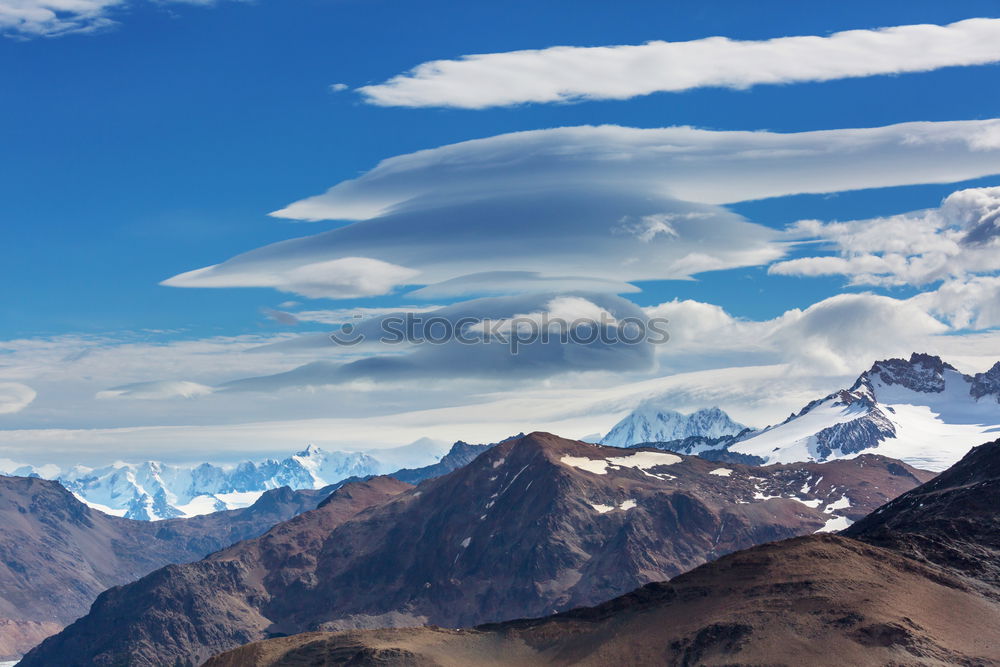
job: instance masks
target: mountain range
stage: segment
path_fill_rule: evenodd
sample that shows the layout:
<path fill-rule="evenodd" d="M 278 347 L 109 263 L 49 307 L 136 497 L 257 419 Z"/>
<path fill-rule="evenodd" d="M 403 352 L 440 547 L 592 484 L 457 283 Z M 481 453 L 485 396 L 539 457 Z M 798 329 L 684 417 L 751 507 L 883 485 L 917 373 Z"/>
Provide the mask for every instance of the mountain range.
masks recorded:
<path fill-rule="evenodd" d="M 488 447 L 462 468 L 412 487 L 387 476 L 346 484 L 316 509 L 279 524 L 259 538 L 240 543 L 194 563 L 170 566 L 99 596 L 88 614 L 26 655 L 21 666 L 114 664 L 153 665 L 197 663 L 217 653 L 250 641 L 306 631 L 431 624 L 453 627 L 544 614 L 603 601 L 652 581 L 665 580 L 725 554 L 763 542 L 843 528 L 899 494 L 929 479 L 933 475 L 880 456 L 861 456 L 850 460 L 757 467 L 714 462 L 650 449 L 624 450 L 535 433 Z M 355 511 L 372 497 L 381 499 Z"/>
<path fill-rule="evenodd" d="M 273 667 L 395 664 L 448 666 L 473 664 L 491 666 L 649 664 L 675 666 L 700 665 L 994 665 L 1000 663 L 1000 537 L 1000 441 L 977 447 L 941 476 L 895 499 L 840 535 L 819 534 L 766 544 L 725 556 L 664 583 L 651 583 L 602 604 L 530 620 L 520 620 L 459 630 L 431 627 L 326 633 L 314 632 L 253 643 L 208 660 L 204 667 Z"/>
<path fill-rule="evenodd" d="M 908 359 L 891 359 L 877 362 L 851 385 L 810 403 L 781 423 L 761 430 L 745 429 L 715 407 L 686 415 L 656 407 L 657 401 L 646 402 L 614 427 L 601 442 L 623 446 L 652 446 L 660 449 L 698 455 L 713 460 L 762 464 L 833 460 L 865 453 L 881 453 L 924 469 L 940 471 L 955 463 L 972 447 L 1000 433 L 1000 362 L 985 372 L 967 376 L 938 357 L 915 353 Z"/>
<path fill-rule="evenodd" d="M 97 468 L 78 466 L 64 471 L 53 465 L 34 466 L 3 462 L 0 474 L 57 480 L 84 503 L 107 514 L 137 520 L 157 520 L 195 516 L 250 506 L 267 490 L 288 486 L 293 489 L 317 489 L 354 477 L 361 478 L 390 472 L 408 464 L 426 465 L 436 462 L 444 452 L 439 442 L 423 439 L 408 446 L 382 451 L 377 458 L 362 452 L 329 452 L 312 445 L 286 458 L 244 462 L 231 466 L 203 463 L 196 466 L 180 466 L 148 461 L 136 464 L 120 462 Z"/>

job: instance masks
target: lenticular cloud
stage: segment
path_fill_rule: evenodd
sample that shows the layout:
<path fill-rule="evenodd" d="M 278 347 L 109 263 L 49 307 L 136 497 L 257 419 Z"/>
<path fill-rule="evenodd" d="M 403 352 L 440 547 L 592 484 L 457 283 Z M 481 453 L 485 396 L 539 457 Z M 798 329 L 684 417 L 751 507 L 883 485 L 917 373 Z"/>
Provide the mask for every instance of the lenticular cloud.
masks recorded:
<path fill-rule="evenodd" d="M 612 126 L 563 128 L 510 134 L 422 151 L 385 160 L 369 172 L 274 213 L 277 217 L 356 222 L 312 236 L 269 245 L 218 264 L 173 277 L 164 284 L 182 287 L 269 287 L 314 298 L 355 298 L 420 287 L 414 296 L 508 293 L 576 289 L 626 293 L 633 281 L 691 278 L 701 272 L 772 263 L 785 255 L 788 240 L 773 229 L 753 223 L 719 205 L 758 198 L 932 182 L 952 182 L 1000 172 L 1000 120 L 934 123 L 910 123 L 885 127 L 783 134 L 764 132 L 714 132 L 689 128 L 637 129 Z"/>

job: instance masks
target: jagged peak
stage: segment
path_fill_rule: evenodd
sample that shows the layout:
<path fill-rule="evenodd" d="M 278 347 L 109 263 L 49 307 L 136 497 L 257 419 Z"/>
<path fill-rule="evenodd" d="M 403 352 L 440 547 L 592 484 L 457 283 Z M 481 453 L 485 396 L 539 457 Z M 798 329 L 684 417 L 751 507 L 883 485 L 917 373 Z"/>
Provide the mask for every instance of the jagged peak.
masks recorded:
<path fill-rule="evenodd" d="M 304 449 L 296 453 L 295 456 L 300 457 L 305 457 L 316 456 L 321 455 L 327 453 L 323 449 L 312 443 L 309 443 Z"/>
<path fill-rule="evenodd" d="M 938 393 L 944 390 L 946 370 L 957 372 L 956 368 L 936 355 L 914 352 L 909 359 L 893 358 L 876 361 L 870 369 L 861 374 L 851 389 L 852 392 L 863 390 L 873 391 L 875 382 L 890 386 L 899 385 L 914 391 L 925 393 Z"/>
<path fill-rule="evenodd" d="M 1000 362 L 997 362 L 992 368 L 983 373 L 977 373 L 972 379 L 972 385 L 970 389 L 970 394 L 977 400 L 991 394 L 996 397 L 998 402 L 1000 402 Z"/>

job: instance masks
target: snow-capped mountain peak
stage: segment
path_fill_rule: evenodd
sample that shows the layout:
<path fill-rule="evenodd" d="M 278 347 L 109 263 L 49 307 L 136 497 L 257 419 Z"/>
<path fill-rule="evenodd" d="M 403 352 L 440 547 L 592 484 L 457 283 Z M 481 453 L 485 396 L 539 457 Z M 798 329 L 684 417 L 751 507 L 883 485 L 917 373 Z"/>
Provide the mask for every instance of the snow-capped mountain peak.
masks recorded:
<path fill-rule="evenodd" d="M 687 415 L 664 406 L 662 399 L 652 399 L 644 402 L 612 428 L 602 440 L 602 444 L 623 447 L 648 442 L 664 442 L 678 440 L 696 436 L 710 438 L 716 438 L 735 435 L 745 430 L 745 426 L 734 421 L 723 411 L 717 407 L 702 409 Z"/>
<path fill-rule="evenodd" d="M 296 453 L 294 456 L 301 459 L 305 459 L 315 457 L 323 457 L 326 453 L 323 449 L 314 444 L 310 443 L 302 450 Z"/>
<path fill-rule="evenodd" d="M 984 373 L 968 376 L 936 356 L 915 353 L 908 359 L 891 359 L 877 362 L 848 389 L 839 391 L 811 403 L 783 423 L 743 437 L 725 445 L 729 452 L 748 456 L 765 463 L 784 463 L 813 460 L 822 461 L 874 452 L 901 459 L 913 465 L 933 470 L 941 470 L 953 464 L 972 447 L 993 438 L 1000 427 L 1000 362 Z"/>

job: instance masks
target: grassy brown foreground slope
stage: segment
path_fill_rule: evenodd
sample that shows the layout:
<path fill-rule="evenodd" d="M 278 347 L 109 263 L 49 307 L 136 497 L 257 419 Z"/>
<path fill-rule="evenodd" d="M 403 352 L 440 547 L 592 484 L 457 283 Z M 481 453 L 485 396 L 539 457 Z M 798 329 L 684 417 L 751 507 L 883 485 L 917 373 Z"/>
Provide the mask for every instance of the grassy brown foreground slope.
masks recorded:
<path fill-rule="evenodd" d="M 516 621 L 464 630 L 425 628 L 304 634 L 251 644 L 210 659 L 204 667 L 271 667 L 353 665 L 463 666 L 479 665 L 1000 665 L 1000 590 L 997 579 L 1000 502 L 1000 441 L 976 448 L 949 471 L 882 508 L 851 531 L 852 538 L 836 535 L 815 535 L 772 543 L 728 555 L 665 583 L 651 584 L 601 605 L 534 620 Z"/>

